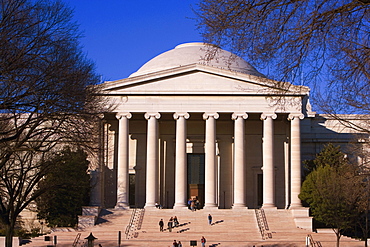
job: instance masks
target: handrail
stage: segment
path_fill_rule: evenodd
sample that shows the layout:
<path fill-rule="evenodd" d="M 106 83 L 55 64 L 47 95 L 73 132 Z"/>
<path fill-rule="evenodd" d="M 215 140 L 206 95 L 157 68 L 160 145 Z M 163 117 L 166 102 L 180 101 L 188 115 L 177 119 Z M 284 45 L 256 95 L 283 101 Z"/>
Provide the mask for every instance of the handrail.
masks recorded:
<path fill-rule="evenodd" d="M 134 218 L 137 210 L 136 206 L 132 212 L 129 223 L 126 228 L 125 232 L 126 238 L 127 239 L 131 226 L 132 228 Z"/>
<path fill-rule="evenodd" d="M 265 230 L 269 230 L 269 228 L 265 214 L 264 209 L 260 209 L 261 214 L 263 222 L 265 229 Z"/>
<path fill-rule="evenodd" d="M 143 220 L 145 212 L 145 209 L 141 209 L 140 211 L 140 215 L 137 227 L 138 230 L 140 230 L 142 225 Z"/>
<path fill-rule="evenodd" d="M 76 236 L 76 237 L 72 245 L 72 247 L 76 247 L 79 240 L 81 236 L 81 233 L 78 233 Z"/>
<path fill-rule="evenodd" d="M 255 209 L 255 211 L 257 222 L 261 235 L 262 239 L 264 240 L 268 238 L 272 238 L 272 234 L 269 232 L 269 228 L 268 226 L 266 217 L 264 213 L 263 209 Z"/>
<path fill-rule="evenodd" d="M 315 241 L 312 236 L 313 235 L 309 234 L 307 236 L 309 243 L 308 242 L 309 246 L 316 247 L 322 247 L 321 242 L 319 241 Z"/>
<path fill-rule="evenodd" d="M 126 239 L 129 239 L 130 232 L 138 230 L 140 230 L 142 224 L 145 211 L 145 209 L 141 209 L 135 208 L 132 213 L 129 224 L 127 225 L 125 233 L 126 237 Z M 135 232 L 134 237 L 137 237 L 138 232 Z"/>

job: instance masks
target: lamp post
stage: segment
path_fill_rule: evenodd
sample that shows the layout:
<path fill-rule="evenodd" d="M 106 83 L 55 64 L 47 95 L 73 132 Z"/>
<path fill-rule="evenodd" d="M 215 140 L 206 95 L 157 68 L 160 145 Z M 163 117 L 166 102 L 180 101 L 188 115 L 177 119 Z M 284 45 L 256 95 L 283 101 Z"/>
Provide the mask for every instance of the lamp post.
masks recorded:
<path fill-rule="evenodd" d="M 92 235 L 92 234 L 91 232 L 89 236 L 84 239 L 87 239 L 88 241 L 88 247 L 93 247 L 94 245 L 94 240 L 97 239 L 97 238 Z"/>

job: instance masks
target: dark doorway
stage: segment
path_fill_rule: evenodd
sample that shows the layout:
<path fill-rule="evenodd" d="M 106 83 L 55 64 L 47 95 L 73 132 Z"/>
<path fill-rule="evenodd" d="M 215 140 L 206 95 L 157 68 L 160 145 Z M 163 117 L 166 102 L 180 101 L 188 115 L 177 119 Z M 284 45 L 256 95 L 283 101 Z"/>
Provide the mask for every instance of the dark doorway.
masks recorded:
<path fill-rule="evenodd" d="M 260 207 L 262 206 L 263 202 L 263 174 L 257 174 L 257 206 Z"/>
<path fill-rule="evenodd" d="M 192 153 L 191 154 L 187 154 L 187 159 L 188 171 L 187 175 L 188 179 L 188 198 L 194 198 L 196 197 L 199 201 L 199 208 L 203 208 L 204 202 L 204 195 L 205 173 L 205 155 L 204 153 L 200 154 L 196 154 Z"/>
<path fill-rule="evenodd" d="M 134 207 L 136 206 L 135 197 L 135 174 L 129 174 L 129 201 L 130 207 Z"/>

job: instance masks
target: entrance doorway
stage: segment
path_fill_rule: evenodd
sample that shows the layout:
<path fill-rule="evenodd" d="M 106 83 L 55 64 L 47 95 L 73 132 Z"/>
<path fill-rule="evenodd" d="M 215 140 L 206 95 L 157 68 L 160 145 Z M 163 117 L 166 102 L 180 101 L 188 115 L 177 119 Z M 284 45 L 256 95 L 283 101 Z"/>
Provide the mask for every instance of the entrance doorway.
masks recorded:
<path fill-rule="evenodd" d="M 205 173 L 205 154 L 203 153 L 199 154 L 189 153 L 191 154 L 187 154 L 187 164 L 188 170 L 187 174 L 188 180 L 188 198 L 197 198 L 199 201 L 199 208 L 203 208 L 204 202 L 204 195 Z"/>
<path fill-rule="evenodd" d="M 263 202 L 263 174 L 257 174 L 257 206 L 260 207 L 262 206 Z"/>
<path fill-rule="evenodd" d="M 135 197 L 135 174 L 129 174 L 129 201 L 130 207 L 134 207 L 136 206 Z"/>

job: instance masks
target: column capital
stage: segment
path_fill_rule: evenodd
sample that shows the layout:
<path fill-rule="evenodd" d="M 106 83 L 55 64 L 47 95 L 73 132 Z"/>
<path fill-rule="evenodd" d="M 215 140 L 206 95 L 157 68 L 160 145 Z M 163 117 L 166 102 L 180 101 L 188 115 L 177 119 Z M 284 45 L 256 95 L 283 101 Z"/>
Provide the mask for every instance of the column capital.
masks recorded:
<path fill-rule="evenodd" d="M 304 115 L 301 113 L 290 113 L 288 116 L 288 120 L 290 121 L 296 118 L 302 120 L 304 119 Z"/>
<path fill-rule="evenodd" d="M 234 112 L 231 117 L 233 121 L 234 120 L 235 120 L 239 118 L 239 117 L 245 119 L 249 118 L 248 117 L 248 114 L 245 112 Z"/>
<path fill-rule="evenodd" d="M 185 119 L 189 119 L 190 115 L 189 113 L 185 112 L 176 112 L 173 114 L 173 118 L 176 120 L 177 120 L 181 117 L 184 117 Z"/>
<path fill-rule="evenodd" d="M 203 120 L 206 120 L 210 118 L 208 117 L 214 117 L 212 118 L 217 119 L 219 118 L 219 114 L 216 112 L 205 112 L 203 115 Z"/>
<path fill-rule="evenodd" d="M 145 119 L 148 120 L 152 117 L 156 117 L 154 118 L 159 119 L 161 116 L 161 114 L 157 112 L 148 112 L 144 114 Z"/>
<path fill-rule="evenodd" d="M 266 120 L 268 118 L 276 119 L 277 118 L 277 114 L 273 113 L 262 113 L 260 117 L 261 120 Z"/>
<path fill-rule="evenodd" d="M 117 113 L 116 113 L 115 117 L 119 120 L 124 117 L 127 117 L 125 118 L 130 119 L 132 116 L 132 114 L 128 112 L 119 112 Z"/>

